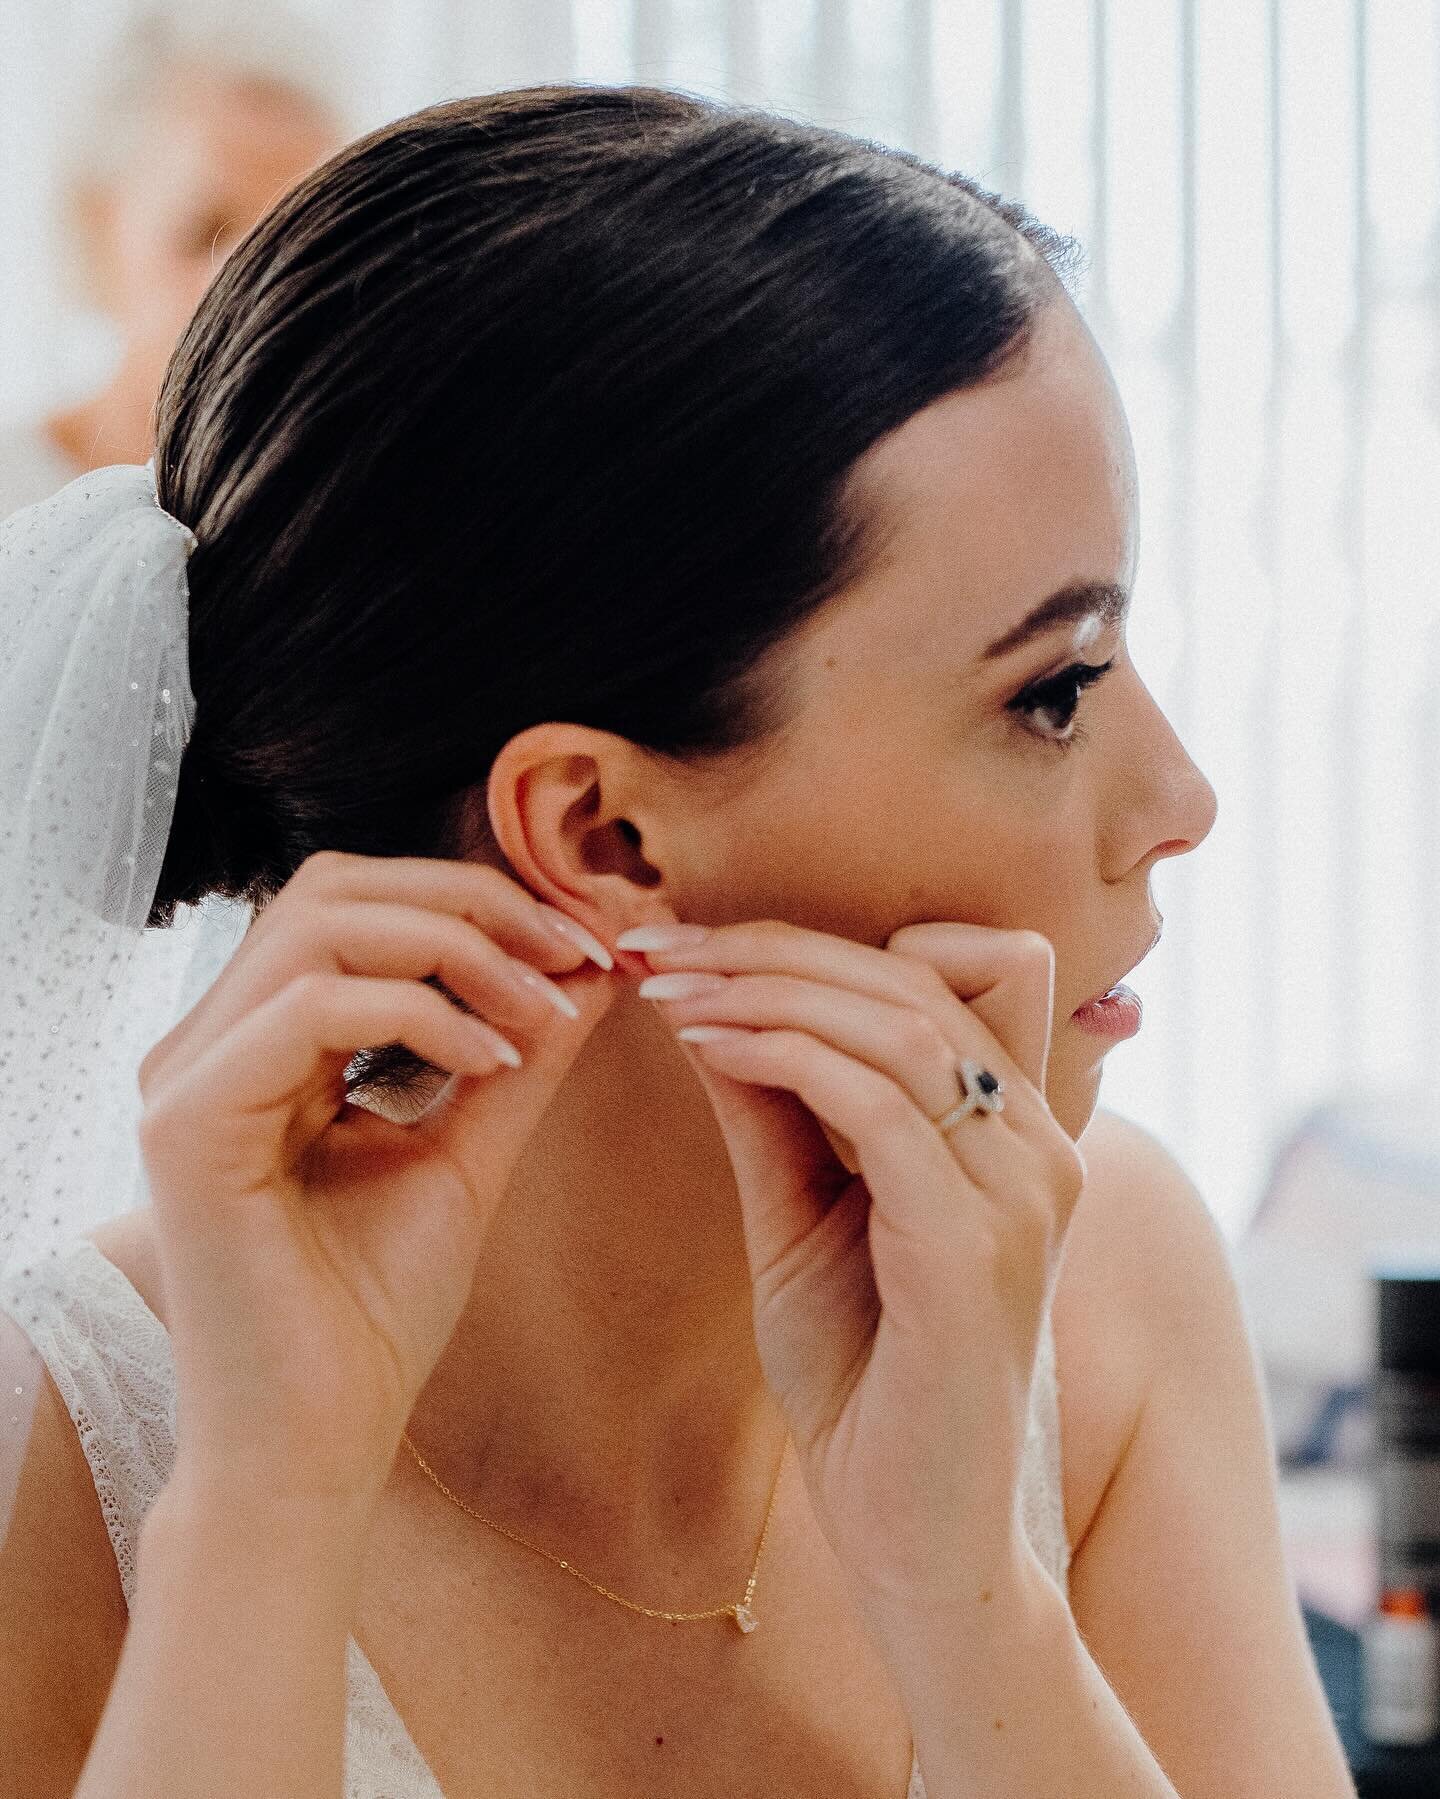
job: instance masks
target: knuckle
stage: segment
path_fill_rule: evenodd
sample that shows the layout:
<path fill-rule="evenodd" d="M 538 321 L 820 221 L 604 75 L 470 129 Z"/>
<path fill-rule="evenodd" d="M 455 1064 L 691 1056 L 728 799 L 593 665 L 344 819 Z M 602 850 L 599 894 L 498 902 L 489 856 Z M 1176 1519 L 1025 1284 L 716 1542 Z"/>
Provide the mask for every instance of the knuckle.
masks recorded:
<path fill-rule="evenodd" d="M 927 1012 L 904 1008 L 896 1025 L 899 1052 L 907 1062 L 926 1067 L 939 1066 L 947 1070 L 955 1067 L 955 1053 L 948 1039 L 935 1021 Z"/>
<path fill-rule="evenodd" d="M 1083 1190 L 1087 1172 L 1083 1156 L 1073 1141 L 1062 1131 L 1057 1129 L 1056 1136 L 1058 1140 L 1052 1144 L 1051 1172 L 1054 1188 L 1067 1212 L 1076 1204 Z"/>
<path fill-rule="evenodd" d="M 331 1013 L 344 978 L 313 969 L 307 969 L 294 977 L 287 990 L 286 997 L 291 1009 L 300 1013 L 326 1017 Z"/>
<path fill-rule="evenodd" d="M 477 884 L 489 891 L 496 897 L 509 896 L 517 891 L 528 892 L 518 880 L 492 864 L 478 862 L 466 864 L 474 873 L 474 878 Z"/>
<path fill-rule="evenodd" d="M 160 1070 L 167 1059 L 167 1047 L 169 1040 L 169 1033 L 156 1042 L 140 1061 L 137 1072 L 137 1084 L 142 1100 L 146 1099 L 156 1082 Z"/>
<path fill-rule="evenodd" d="M 780 919 L 765 919 L 754 924 L 752 929 L 754 937 L 761 948 L 768 950 L 781 950 L 801 933 L 800 927 Z"/>
<path fill-rule="evenodd" d="M 954 1001 L 955 994 L 931 962 L 901 953 L 900 957 L 902 987 L 915 1004 L 927 1006 L 947 1000 Z"/>
<path fill-rule="evenodd" d="M 1039 963 L 1046 967 L 1053 967 L 1055 956 L 1053 944 L 1044 934 L 1032 929 L 1024 929 L 1015 933 L 1015 951 L 1018 958 Z"/>
<path fill-rule="evenodd" d="M 138 1121 L 137 1136 L 142 1152 L 147 1156 L 152 1156 L 171 1142 L 175 1141 L 183 1128 L 173 1101 L 156 1100 L 146 1104 Z"/>
<path fill-rule="evenodd" d="M 1051 1230 L 1068 1220 L 1083 1187 L 1085 1172 L 1084 1160 L 1073 1142 L 1059 1125 L 1045 1132 L 1041 1142 L 1033 1143 L 1028 1161 L 1031 1177 L 1024 1186 L 1037 1217 L 1043 1220 L 1047 1229 Z"/>
<path fill-rule="evenodd" d="M 301 864 L 292 880 L 297 881 L 304 880 L 307 889 L 312 886 L 325 887 L 334 883 L 354 858 L 345 852 L 330 848 L 324 848 L 309 855 Z"/>

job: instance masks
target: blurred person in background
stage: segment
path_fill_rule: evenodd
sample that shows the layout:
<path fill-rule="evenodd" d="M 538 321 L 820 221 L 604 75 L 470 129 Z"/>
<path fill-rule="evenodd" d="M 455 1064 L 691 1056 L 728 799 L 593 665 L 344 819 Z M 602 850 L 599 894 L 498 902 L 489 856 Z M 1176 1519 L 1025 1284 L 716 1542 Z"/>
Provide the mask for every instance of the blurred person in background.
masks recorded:
<path fill-rule="evenodd" d="M 115 462 L 144 462 L 152 452 L 152 406 L 171 350 L 212 277 L 231 249 L 281 195 L 350 135 L 347 110 L 335 73 L 344 63 L 328 36 L 282 7 L 260 1 L 237 9 L 195 4 L 144 9 L 129 22 L 113 50 L 101 59 L 60 140 L 61 269 L 69 297 L 109 319 L 116 337 L 116 360 L 99 391 L 0 434 L 0 517 L 46 496 L 83 472 Z"/>

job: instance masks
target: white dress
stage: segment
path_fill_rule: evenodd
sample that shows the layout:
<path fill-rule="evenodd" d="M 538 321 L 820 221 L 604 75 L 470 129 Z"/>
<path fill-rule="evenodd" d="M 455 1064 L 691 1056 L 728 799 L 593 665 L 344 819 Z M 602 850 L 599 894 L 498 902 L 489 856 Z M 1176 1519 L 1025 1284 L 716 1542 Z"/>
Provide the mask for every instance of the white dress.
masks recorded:
<path fill-rule="evenodd" d="M 77 1428 L 115 1553 L 126 1602 L 133 1600 L 137 1535 L 144 1516 L 168 1478 L 175 1460 L 175 1375 L 168 1334 L 125 1275 L 83 1236 L 31 1271 L 13 1268 L 0 1281 L 0 1304 L 24 1330 L 46 1364 Z M 442 1791 L 353 1636 L 347 1645 L 348 1692 L 345 1756 L 345 1799 L 444 1799 Z M 1023 1515 L 1027 1534 L 1042 1563 L 1066 1591 L 1069 1556 L 1061 1490 L 1058 1400 L 1053 1334 L 1048 1314 L 1042 1334 L 1022 1476 Z M 913 1762 L 906 1799 L 926 1799 L 918 1763 Z"/>

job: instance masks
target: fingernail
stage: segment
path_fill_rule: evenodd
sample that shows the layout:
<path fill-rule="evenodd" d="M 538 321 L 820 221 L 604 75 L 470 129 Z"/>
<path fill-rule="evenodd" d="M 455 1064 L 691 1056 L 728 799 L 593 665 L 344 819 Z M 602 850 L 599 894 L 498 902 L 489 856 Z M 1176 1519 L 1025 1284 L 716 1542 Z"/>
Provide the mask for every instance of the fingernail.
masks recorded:
<path fill-rule="evenodd" d="M 506 1038 L 483 1021 L 472 1018 L 467 1020 L 483 1038 L 488 1047 L 504 1063 L 514 1069 L 522 1066 L 523 1060 L 517 1048 Z"/>
<path fill-rule="evenodd" d="M 710 974 L 677 972 L 649 976 L 636 988 L 637 996 L 643 999 L 668 1000 L 681 1000 L 700 997 L 721 991 L 729 985 L 728 977 Z"/>
<path fill-rule="evenodd" d="M 521 972 L 519 977 L 522 983 L 538 991 L 562 1014 L 572 1019 L 580 1017 L 578 1008 L 568 994 L 545 977 L 532 970 L 526 969 Z"/>
<path fill-rule="evenodd" d="M 615 939 L 617 949 L 632 951 L 665 951 L 693 947 L 704 941 L 710 934 L 706 927 L 685 924 L 632 927 Z"/>
<path fill-rule="evenodd" d="M 716 1042 L 754 1036 L 755 1032 L 743 1028 L 696 1025 L 682 1028 L 676 1032 L 677 1038 L 696 1043 Z"/>
<path fill-rule="evenodd" d="M 572 946 L 578 948 L 605 971 L 614 969 L 614 958 L 602 943 L 587 930 L 559 910 L 541 902 L 540 909 L 546 923 L 554 932 Z"/>

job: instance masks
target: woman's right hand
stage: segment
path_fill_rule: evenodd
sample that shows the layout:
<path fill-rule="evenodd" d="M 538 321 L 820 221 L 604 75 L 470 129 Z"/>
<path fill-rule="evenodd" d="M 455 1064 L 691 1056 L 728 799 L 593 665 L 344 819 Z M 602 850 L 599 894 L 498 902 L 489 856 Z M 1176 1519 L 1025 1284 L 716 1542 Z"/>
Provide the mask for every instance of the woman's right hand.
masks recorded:
<path fill-rule="evenodd" d="M 179 1466 L 203 1486 L 257 1498 L 368 1505 L 384 1484 L 410 1411 L 457 1322 L 475 1278 L 485 1232 L 521 1153 L 590 1033 L 612 1004 L 620 979 L 587 960 L 583 933 L 505 874 L 483 865 L 422 858 L 376 858 L 325 851 L 310 858 L 256 920 L 228 965 L 194 1009 L 150 1051 L 140 1069 L 142 1156 L 148 1176 L 177 1375 Z M 398 1041 L 457 1078 L 417 1123 L 396 1124 L 346 1101 L 343 1074 L 357 1051 Z M 509 1067 L 496 1052 L 496 1031 L 465 1015 L 424 977 L 434 976 L 519 1048 L 524 1066 Z M 540 990 L 557 974 L 580 1016 L 566 1018 Z"/>

